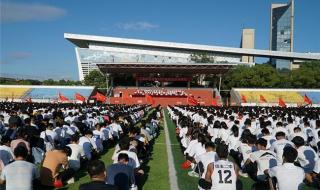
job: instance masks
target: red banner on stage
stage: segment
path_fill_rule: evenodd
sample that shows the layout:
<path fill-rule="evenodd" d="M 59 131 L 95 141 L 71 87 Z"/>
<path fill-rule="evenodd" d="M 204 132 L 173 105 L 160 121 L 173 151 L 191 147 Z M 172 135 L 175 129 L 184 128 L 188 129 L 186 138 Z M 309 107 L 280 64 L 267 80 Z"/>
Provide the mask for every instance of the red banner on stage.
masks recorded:
<path fill-rule="evenodd" d="M 139 81 L 152 81 L 167 82 L 187 82 L 192 80 L 192 78 L 190 77 L 178 77 L 180 78 L 172 77 L 136 77 L 136 80 Z"/>

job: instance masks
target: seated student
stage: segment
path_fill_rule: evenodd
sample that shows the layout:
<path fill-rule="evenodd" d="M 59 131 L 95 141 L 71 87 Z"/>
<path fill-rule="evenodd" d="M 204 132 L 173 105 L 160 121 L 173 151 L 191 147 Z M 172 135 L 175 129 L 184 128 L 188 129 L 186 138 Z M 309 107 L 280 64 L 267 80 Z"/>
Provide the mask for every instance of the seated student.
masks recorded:
<path fill-rule="evenodd" d="M 33 180 L 39 178 L 39 173 L 36 166 L 33 164 L 26 161 L 25 160 L 28 154 L 28 149 L 24 146 L 18 146 L 14 149 L 15 161 L 9 164 L 3 168 L 0 179 L 0 184 L 2 184 L 6 183 L 6 190 L 29 190 L 33 189 Z"/>
<path fill-rule="evenodd" d="M 286 146 L 283 150 L 283 164 L 269 169 L 264 171 L 265 174 L 270 176 L 271 177 L 275 177 L 277 180 L 277 185 L 279 190 L 287 190 L 300 189 L 302 184 L 305 177 L 305 174 L 302 168 L 295 166 L 294 163 L 298 155 L 298 153 L 296 149 L 290 146 Z"/>
<path fill-rule="evenodd" d="M 274 152 L 276 152 L 277 159 L 278 163 L 278 165 L 281 165 L 283 161 L 282 159 L 283 151 L 284 147 L 291 146 L 293 146 L 293 143 L 287 140 L 285 136 L 285 133 L 281 132 L 277 132 L 276 135 L 276 141 L 272 143 L 270 150 Z"/>
<path fill-rule="evenodd" d="M 306 179 L 308 183 L 308 185 L 309 185 L 315 188 L 320 189 L 320 159 L 318 159 L 316 163 L 312 173 L 306 173 Z"/>
<path fill-rule="evenodd" d="M 94 150 L 96 153 L 97 147 L 93 139 L 92 140 L 93 134 L 94 133 L 90 130 L 87 130 L 84 135 L 85 136 L 80 137 L 79 141 L 79 145 L 81 145 L 82 146 L 87 160 L 91 160 L 94 155 L 93 154 Z"/>
<path fill-rule="evenodd" d="M 66 146 L 70 147 L 72 151 L 71 156 L 68 157 L 69 163 L 70 168 L 74 169 L 76 171 L 80 169 L 80 159 L 85 156 L 84 152 L 83 147 L 78 144 L 79 142 L 79 135 L 77 134 L 75 134 L 71 136 L 71 143 Z"/>
<path fill-rule="evenodd" d="M 67 146 L 52 150 L 53 151 L 46 152 L 42 165 L 40 169 L 40 178 L 42 185 L 51 187 L 58 181 L 63 183 L 64 184 L 70 179 L 74 176 L 75 172 L 73 168 L 68 168 L 69 166 L 68 160 L 68 156 L 71 156 L 72 152 L 71 148 Z M 63 171 L 60 170 L 63 169 Z"/>
<path fill-rule="evenodd" d="M 4 166 L 8 164 L 14 159 L 14 155 L 13 152 L 10 147 L 10 138 L 8 136 L 4 136 L 1 138 L 0 153 L 0 160 L 2 160 L 2 161 L 4 165 Z"/>
<path fill-rule="evenodd" d="M 98 160 L 92 160 L 94 161 L 90 161 L 88 165 L 87 170 L 91 180 L 91 182 L 80 185 L 79 190 L 120 190 L 115 186 L 110 184 L 106 184 L 105 182 L 107 174 L 105 169 L 105 165 L 102 161 Z"/>
<path fill-rule="evenodd" d="M 238 172 L 239 171 L 236 165 L 231 162 L 227 160 L 228 154 L 228 146 L 224 144 L 219 144 L 216 149 L 217 154 L 219 158 L 219 160 L 215 162 L 208 165 L 207 170 L 205 177 L 205 179 L 200 179 L 199 181 L 199 185 L 201 188 L 215 190 L 231 190 L 242 189 L 241 185 L 237 182 Z M 238 184 L 240 186 L 237 188 Z"/>
<path fill-rule="evenodd" d="M 205 178 L 206 170 L 207 172 L 207 167 L 209 164 L 214 162 L 218 160 L 218 157 L 215 151 L 216 148 L 214 143 L 210 141 L 205 144 L 205 148 L 206 152 L 205 153 L 195 157 L 195 162 L 198 164 L 196 168 L 198 168 L 198 171 L 200 175 L 200 177 Z M 188 174 L 190 177 L 189 173 L 188 171 Z"/>
<path fill-rule="evenodd" d="M 267 178 L 266 177 L 264 173 L 265 170 L 273 167 L 277 165 L 277 162 L 275 153 L 266 149 L 267 144 L 267 140 L 261 138 L 256 141 L 256 143 L 257 151 L 251 153 L 249 159 L 246 161 L 245 166 L 247 172 L 252 179 L 256 181 L 258 180 L 263 181 Z"/>
<path fill-rule="evenodd" d="M 294 143 L 296 150 L 297 148 L 298 154 L 297 159 L 301 167 L 304 169 L 305 173 L 312 173 L 313 170 L 316 162 L 319 158 L 315 151 L 309 146 L 305 146 L 305 142 L 303 138 L 299 136 L 297 136 L 293 138 L 292 141 Z"/>
<path fill-rule="evenodd" d="M 130 166 L 128 165 L 129 161 L 129 159 L 128 155 L 124 153 L 120 153 L 118 156 L 118 163 L 113 164 L 109 166 L 108 165 L 107 172 L 108 176 L 107 177 L 107 183 L 110 184 L 116 185 L 121 190 L 128 190 L 133 187 L 135 187 L 135 182 L 134 169 Z"/>

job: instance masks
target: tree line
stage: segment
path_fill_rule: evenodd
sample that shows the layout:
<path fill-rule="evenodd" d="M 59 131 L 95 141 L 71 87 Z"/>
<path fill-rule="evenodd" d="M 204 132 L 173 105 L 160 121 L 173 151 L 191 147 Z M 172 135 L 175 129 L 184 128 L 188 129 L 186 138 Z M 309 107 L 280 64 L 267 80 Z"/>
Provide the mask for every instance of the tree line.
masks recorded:
<path fill-rule="evenodd" d="M 257 64 L 251 67 L 245 66 L 238 66 L 228 72 L 223 76 L 222 81 L 222 89 L 228 90 L 233 87 L 244 88 L 320 88 L 320 61 L 314 61 L 310 62 L 300 63 L 300 68 L 292 70 L 278 70 L 269 64 Z"/>
<path fill-rule="evenodd" d="M 244 88 L 320 88 L 320 61 L 309 62 L 301 63 L 299 69 L 291 70 L 278 70 L 269 64 L 257 64 L 251 67 L 242 65 L 241 66 L 237 66 L 222 76 L 222 84 L 221 89 L 225 90 L 229 90 L 233 87 Z M 107 88 L 106 79 L 103 73 L 97 71 L 92 71 L 87 75 L 83 81 L 59 80 L 48 79 L 43 81 L 26 79 L 22 80 L 4 78 L 0 78 L 0 84 L 13 85 L 57 85 L 78 86 L 83 85 L 94 86 L 98 88 Z M 205 80 L 210 81 L 214 81 L 215 85 L 218 83 L 219 79 L 216 75 L 208 75 Z M 121 77 L 124 81 L 123 83 L 127 82 L 127 85 L 132 85 L 133 78 L 125 78 Z"/>

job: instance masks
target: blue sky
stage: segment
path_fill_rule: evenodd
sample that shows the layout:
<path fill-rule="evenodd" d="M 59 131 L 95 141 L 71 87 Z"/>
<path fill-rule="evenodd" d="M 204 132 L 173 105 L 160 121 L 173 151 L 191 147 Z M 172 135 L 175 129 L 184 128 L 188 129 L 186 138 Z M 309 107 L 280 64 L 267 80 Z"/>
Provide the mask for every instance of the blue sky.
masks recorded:
<path fill-rule="evenodd" d="M 270 7 L 271 3 L 284 3 L 289 0 L 166 0 L 58 0 L 0 0 L 1 11 L 1 26 L 0 73 L 12 76 L 20 76 L 43 79 L 48 78 L 78 80 L 78 75 L 74 45 L 63 38 L 63 32 L 73 33 L 99 35 L 169 41 L 239 47 L 242 28 L 256 28 L 255 41 L 256 49 L 269 49 L 269 43 Z M 320 13 L 320 0 L 295 0 L 295 9 L 294 52 L 320 52 Z"/>

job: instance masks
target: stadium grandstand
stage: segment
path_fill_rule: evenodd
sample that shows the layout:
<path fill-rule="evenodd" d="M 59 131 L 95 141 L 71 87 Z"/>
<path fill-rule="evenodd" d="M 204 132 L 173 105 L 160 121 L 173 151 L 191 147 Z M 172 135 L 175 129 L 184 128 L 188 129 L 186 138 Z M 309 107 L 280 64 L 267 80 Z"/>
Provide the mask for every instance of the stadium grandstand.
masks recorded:
<path fill-rule="evenodd" d="M 244 88 L 233 88 L 230 93 L 231 97 L 230 99 L 231 105 L 256 106 L 254 105 L 267 106 L 275 106 L 279 105 L 279 100 L 284 102 L 288 106 L 301 106 L 306 105 L 320 106 L 320 89 L 266 89 L 260 88 L 262 89 L 254 88 L 256 89 Z"/>
<path fill-rule="evenodd" d="M 75 99 L 75 94 L 77 93 L 87 99 L 91 96 L 95 88 L 96 87 L 90 86 L 46 86 L 26 85 L 0 85 L 0 100 L 4 100 L 15 101 L 19 102 L 22 101 L 31 100 L 35 102 L 52 102 L 59 101 L 59 95 L 63 96 L 71 101 Z"/>

